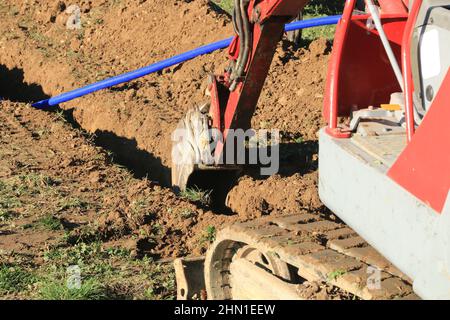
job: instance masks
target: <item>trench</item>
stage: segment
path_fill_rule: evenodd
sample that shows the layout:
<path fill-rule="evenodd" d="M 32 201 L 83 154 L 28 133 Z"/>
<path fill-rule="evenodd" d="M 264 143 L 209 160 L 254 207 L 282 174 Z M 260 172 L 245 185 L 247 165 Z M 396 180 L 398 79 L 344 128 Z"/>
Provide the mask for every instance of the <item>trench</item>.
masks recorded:
<path fill-rule="evenodd" d="M 80 130 L 97 146 L 102 148 L 109 156 L 111 162 L 125 168 L 133 174 L 135 178 L 141 179 L 145 178 L 158 184 L 163 187 L 171 189 L 171 168 L 163 164 L 161 159 L 150 151 L 139 148 L 137 139 L 122 137 L 111 131 L 97 130 L 92 134 L 88 133 L 77 120 L 74 116 L 74 108 L 64 109 L 58 106 L 47 109 L 43 112 L 59 112 L 63 114 L 67 122 L 74 128 Z M 203 190 L 211 191 L 211 200 L 210 204 L 194 203 L 200 208 L 210 210 L 216 214 L 224 214 L 229 215 L 234 214 L 226 204 L 228 192 L 237 185 L 239 177 L 246 174 L 256 180 L 264 180 L 269 177 L 261 175 L 260 165 L 246 165 L 239 171 L 228 170 L 224 171 L 196 171 L 189 180 L 189 186 Z M 0 97 L 16 102 L 28 103 L 43 99 L 49 98 L 40 84 L 28 81 L 24 70 L 17 67 L 10 69 L 4 65 L 0 65 Z M 317 170 L 317 161 L 314 157 L 318 151 L 317 142 L 306 141 L 299 143 L 291 143 L 282 141 L 280 145 L 280 154 L 278 174 L 283 177 L 287 177 L 297 173 L 303 174 Z"/>
<path fill-rule="evenodd" d="M 88 133 L 74 116 L 74 108 L 64 109 L 58 106 L 54 106 L 43 110 L 43 112 L 57 112 L 62 114 L 67 122 L 75 129 L 77 129 L 84 133 L 88 139 L 97 146 L 102 148 L 109 156 L 109 159 L 115 164 L 125 168 L 137 179 L 147 179 L 166 188 L 172 189 L 171 182 L 171 169 L 163 164 L 161 159 L 149 151 L 139 148 L 136 139 L 131 139 L 117 135 L 115 132 L 97 129 L 93 134 Z M 8 100 L 13 102 L 26 103 L 31 103 L 39 100 L 51 98 L 45 92 L 44 88 L 38 83 L 27 81 L 26 73 L 23 69 L 16 67 L 10 68 L 0 63 L 0 100 Z M 221 173 L 213 175 L 207 173 L 202 175 L 193 175 L 189 187 L 204 190 L 211 191 L 211 202 L 207 205 L 200 203 L 193 203 L 200 208 L 210 210 L 217 214 L 224 214 L 229 215 L 234 213 L 225 205 L 226 196 L 231 188 L 235 186 L 238 176 L 236 175 L 230 179 L 229 175 Z"/>

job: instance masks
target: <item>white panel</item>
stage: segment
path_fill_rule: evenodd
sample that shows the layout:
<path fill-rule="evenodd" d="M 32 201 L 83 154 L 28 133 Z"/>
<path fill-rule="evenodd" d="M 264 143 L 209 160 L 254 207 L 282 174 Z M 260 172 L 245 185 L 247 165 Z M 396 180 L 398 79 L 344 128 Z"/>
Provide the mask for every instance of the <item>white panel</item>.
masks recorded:
<path fill-rule="evenodd" d="M 321 129 L 319 140 L 319 196 L 326 206 L 330 209 L 394 265 L 414 280 L 414 292 L 424 299 L 450 299 L 450 202 L 446 203 L 443 212 L 439 214 L 416 198 L 385 175 L 376 162 L 370 160 L 362 150 L 355 147 L 350 139 L 333 139 Z"/>
<path fill-rule="evenodd" d="M 439 34 L 437 29 L 433 29 L 429 31 L 426 31 L 423 36 L 421 45 L 420 49 L 421 61 L 421 67 L 422 75 L 424 79 L 429 79 L 438 76 L 440 73 L 441 68 L 440 59 Z"/>

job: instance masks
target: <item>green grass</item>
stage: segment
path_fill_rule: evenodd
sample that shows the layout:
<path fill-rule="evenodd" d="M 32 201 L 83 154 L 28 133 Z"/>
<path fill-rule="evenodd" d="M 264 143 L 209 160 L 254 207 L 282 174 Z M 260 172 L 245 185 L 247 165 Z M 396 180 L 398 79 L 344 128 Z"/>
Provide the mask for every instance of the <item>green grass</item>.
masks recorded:
<path fill-rule="evenodd" d="M 345 1 L 341 0 L 311 0 L 308 5 L 304 9 L 304 14 L 313 16 L 326 15 L 334 15 L 342 13 Z"/>
<path fill-rule="evenodd" d="M 342 13 L 344 4 L 345 1 L 341 0 L 311 0 L 304 9 L 304 14 L 312 16 L 329 15 L 333 15 Z M 214 0 L 212 1 L 221 8 L 229 13 L 232 11 L 234 4 L 234 0 Z"/>
<path fill-rule="evenodd" d="M 88 203 L 78 198 L 65 198 L 61 200 L 59 204 L 59 210 L 62 211 L 73 208 L 75 208 L 85 209 L 89 206 Z"/>
<path fill-rule="evenodd" d="M 222 9 L 228 13 L 231 14 L 233 9 L 234 3 L 234 1 L 232 0 L 213 0 L 213 2 L 219 6 Z"/>
<path fill-rule="evenodd" d="M 35 281 L 35 276 L 30 272 L 23 268 L 19 266 L 9 265 L 4 264 L 0 266 L 0 295 L 11 293 L 15 293 L 20 292 L 27 289 L 29 285 L 32 285 Z"/>
<path fill-rule="evenodd" d="M 56 247 L 49 250 L 44 253 L 45 264 L 38 273 L 46 275 L 40 278 L 37 295 L 41 299 L 55 300 L 92 299 L 174 299 L 176 294 L 175 277 L 172 265 L 166 265 L 155 263 L 153 259 L 146 257 L 139 259 L 132 258 L 130 250 L 118 247 L 104 248 L 100 241 L 89 243 L 79 243 L 70 247 Z M 81 287 L 71 289 L 67 288 L 67 267 L 77 265 L 81 272 Z"/>
<path fill-rule="evenodd" d="M 63 227 L 60 220 L 52 215 L 51 214 L 47 214 L 39 219 L 36 223 L 39 226 L 44 227 L 42 228 L 52 231 L 61 230 L 64 228 Z"/>
<path fill-rule="evenodd" d="M 342 276 L 347 273 L 345 272 L 347 271 L 340 269 L 334 271 L 329 273 L 327 279 L 328 277 L 328 281 L 333 281 Z"/>
<path fill-rule="evenodd" d="M 206 243 L 204 242 L 213 243 L 216 237 L 216 228 L 213 226 L 208 226 L 204 232 L 200 240 L 201 243 Z"/>
<path fill-rule="evenodd" d="M 188 188 L 180 193 L 180 197 L 186 200 L 193 202 L 199 203 L 203 205 L 210 205 L 211 203 L 211 196 L 212 190 L 202 190 L 195 186 L 196 187 L 190 188 Z"/>
<path fill-rule="evenodd" d="M 98 279 L 92 278 L 86 280 L 82 280 L 79 288 L 70 288 L 65 280 L 66 279 L 58 279 L 46 280 L 41 282 L 41 286 L 39 290 L 39 298 L 45 300 L 103 300 L 107 298 L 107 293 L 105 287 L 100 283 Z"/>

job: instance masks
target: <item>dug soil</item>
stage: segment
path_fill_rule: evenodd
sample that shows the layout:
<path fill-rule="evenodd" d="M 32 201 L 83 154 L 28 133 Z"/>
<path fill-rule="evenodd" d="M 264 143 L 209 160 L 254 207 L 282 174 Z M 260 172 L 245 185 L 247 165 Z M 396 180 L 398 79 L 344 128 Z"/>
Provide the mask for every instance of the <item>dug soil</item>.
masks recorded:
<path fill-rule="evenodd" d="M 281 130 L 282 136 L 280 172 L 272 177 L 263 177 L 248 169 L 228 194 L 227 203 L 232 212 L 224 213 L 176 196 L 170 188 L 170 134 L 187 110 L 193 106 L 205 102 L 206 78 L 209 73 L 221 73 L 227 64 L 226 51 L 219 51 L 128 83 L 63 104 L 49 111 L 34 110 L 28 103 L 58 94 L 101 79 L 135 69 L 199 46 L 228 37 L 233 33 L 229 17 L 205 1 L 156 0 L 148 1 L 79 1 L 81 16 L 81 29 L 71 30 L 65 25 L 71 15 L 66 12 L 69 1 L 10 1 L 0 4 L 0 64 L 1 128 L 0 176 L 3 193 L 19 202 L 8 205 L 2 197 L 0 208 L 6 218 L 0 218 L 0 243 L 2 259 L 9 262 L 17 254 L 26 255 L 35 266 L 43 265 L 45 254 L 50 248 L 99 241 L 106 247 L 125 247 L 133 257 L 150 256 L 155 259 L 169 259 L 179 256 L 204 254 L 216 231 L 226 224 L 266 215 L 282 215 L 304 211 L 333 217 L 320 202 L 317 191 L 317 132 L 322 125 L 321 110 L 330 44 L 320 39 L 303 48 L 295 48 L 286 42 L 280 44 L 274 59 L 252 123 L 253 128 L 275 128 Z M 53 228 L 38 227 L 50 218 L 58 227 Z M 28 188 L 22 194 L 16 191 L 22 185 Z"/>

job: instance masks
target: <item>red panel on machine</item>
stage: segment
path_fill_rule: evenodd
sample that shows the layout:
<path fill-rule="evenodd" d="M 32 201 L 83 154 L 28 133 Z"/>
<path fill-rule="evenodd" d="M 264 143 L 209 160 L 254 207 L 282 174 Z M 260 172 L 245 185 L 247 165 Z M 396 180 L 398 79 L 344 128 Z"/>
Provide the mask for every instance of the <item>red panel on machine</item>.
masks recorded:
<path fill-rule="evenodd" d="M 341 53 L 333 51 L 332 61 L 329 66 L 324 104 L 323 115 L 328 123 L 330 122 L 330 107 L 333 97 L 332 91 L 337 90 L 336 100 L 338 111 L 338 116 L 349 116 L 353 108 L 357 109 L 366 108 L 371 105 L 376 106 L 385 103 L 389 103 L 391 93 L 401 91 L 376 29 L 369 30 L 366 25 L 367 20 L 369 16 L 365 15 L 353 16 L 350 22 L 347 36 Z M 407 17 L 406 15 L 381 15 L 384 30 L 400 65 L 401 46 L 403 33 Z M 337 33 L 345 32 L 344 28 L 337 27 Z"/>
<path fill-rule="evenodd" d="M 381 8 L 381 13 L 386 12 L 392 14 L 407 14 L 407 4 L 406 4 L 402 1 L 382 0 L 378 0 L 378 2 Z"/>
<path fill-rule="evenodd" d="M 417 197 L 426 203 L 438 212 L 442 212 L 450 187 L 450 104 L 450 69 L 433 103 L 411 141 L 388 172 L 388 176 Z"/>

